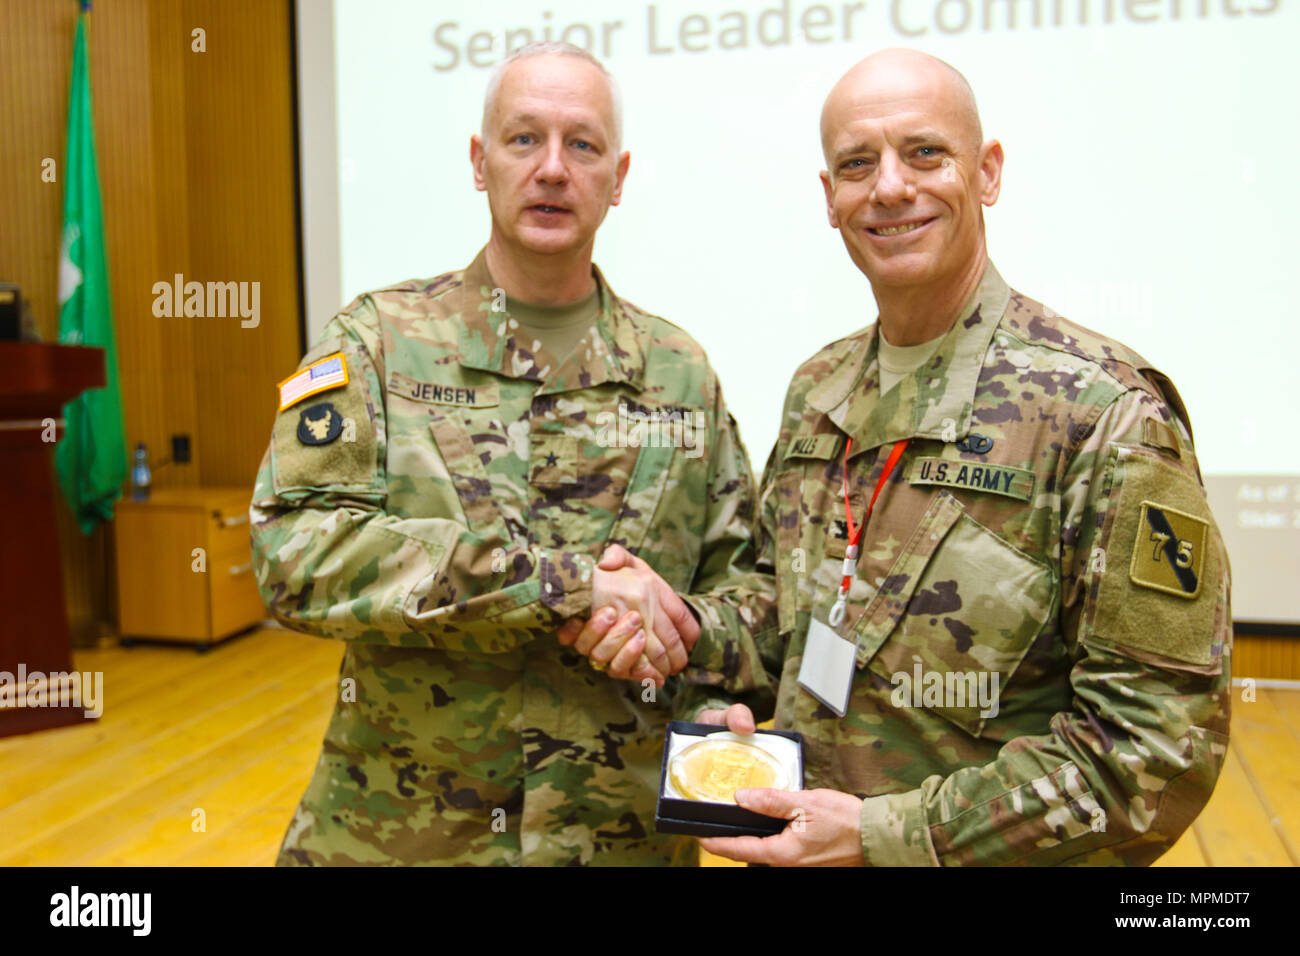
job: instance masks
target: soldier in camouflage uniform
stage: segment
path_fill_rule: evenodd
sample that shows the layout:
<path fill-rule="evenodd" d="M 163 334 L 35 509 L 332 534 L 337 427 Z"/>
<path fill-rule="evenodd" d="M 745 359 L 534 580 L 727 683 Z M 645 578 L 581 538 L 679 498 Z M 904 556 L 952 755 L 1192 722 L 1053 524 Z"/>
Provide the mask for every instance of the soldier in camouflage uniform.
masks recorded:
<path fill-rule="evenodd" d="M 902 317 L 923 320 L 929 302 L 953 302 L 951 311 L 930 310 L 938 341 L 931 358 L 881 394 L 880 323 L 828 345 L 798 369 L 787 394 L 780 431 L 760 488 L 759 575 L 732 583 L 770 616 L 750 633 L 702 614 L 702 633 L 684 675 L 693 685 L 676 699 L 683 717 L 723 723 L 743 733 L 774 712 L 775 726 L 805 737 L 806 792 L 740 791 L 742 806 L 798 822 L 776 837 L 707 839 L 704 848 L 735 859 L 786 864 L 949 865 L 1148 864 L 1167 850 L 1206 804 L 1227 751 L 1231 633 L 1227 558 L 1202 488 L 1186 411 L 1171 382 L 1125 346 L 1076 325 L 1009 287 L 984 255 L 981 204 L 992 205 L 1000 184 L 1001 146 L 982 142 L 970 90 L 950 66 L 909 51 L 884 51 L 850 71 L 828 100 L 822 131 L 830 173 L 823 174 L 831 219 L 886 310 L 898 288 L 918 294 Z M 899 441 L 908 441 L 872 512 L 832 644 L 843 655 L 849 705 L 842 719 L 800 684 L 811 625 L 832 619 L 848 544 L 843 477 L 856 525 Z M 974 121 L 969 141 L 953 123 L 966 112 Z M 887 326 L 891 343 L 907 325 Z"/>
<path fill-rule="evenodd" d="M 604 91 L 603 68 L 572 47 L 521 51 L 493 81 L 506 119 L 526 87 L 532 126 L 476 145 L 476 158 L 507 149 L 504 171 L 482 173 L 493 211 L 493 239 L 466 270 L 363 294 L 333 319 L 282 391 L 282 405 L 250 509 L 257 579 L 275 619 L 296 630 L 346 641 L 339 697 L 317 769 L 284 838 L 279 864 L 691 864 L 697 844 L 653 830 L 660 757 L 673 686 L 654 692 L 663 675 L 681 666 L 699 628 L 683 605 L 659 609 L 655 633 L 680 629 L 679 662 L 649 651 L 657 678 L 634 683 L 614 679 L 556 640 L 558 625 L 574 615 L 590 616 L 593 594 L 607 603 L 595 562 L 609 543 L 621 544 L 656 572 L 655 586 L 699 594 L 698 605 L 739 627 L 737 610 L 702 593 L 752 569 L 753 484 L 747 458 L 704 352 L 685 332 L 617 297 L 590 261 L 591 239 L 610 202 L 581 193 L 603 156 L 617 155 L 618 134 L 594 107 L 574 113 L 592 82 Z M 566 254 L 555 234 L 575 235 L 581 276 L 599 292 L 599 315 L 571 354 L 556 356 L 521 333 L 488 261 L 495 247 L 511 267 L 548 242 Z M 557 207 L 519 211 L 505 175 L 524 170 L 520 189 Z M 626 675 L 649 636 L 620 645 L 634 652 L 609 671 Z"/>

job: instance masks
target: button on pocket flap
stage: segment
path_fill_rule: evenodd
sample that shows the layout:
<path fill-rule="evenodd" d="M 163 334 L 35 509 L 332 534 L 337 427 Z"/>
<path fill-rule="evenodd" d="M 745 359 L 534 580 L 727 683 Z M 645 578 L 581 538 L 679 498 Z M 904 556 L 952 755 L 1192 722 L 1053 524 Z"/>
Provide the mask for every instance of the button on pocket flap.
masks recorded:
<path fill-rule="evenodd" d="M 886 577 L 858 622 L 858 639 L 857 666 L 862 667 L 874 655 L 898 621 L 911 598 L 926 566 L 938 546 L 963 513 L 962 504 L 952 495 L 943 491 L 936 498 L 899 553 Z"/>

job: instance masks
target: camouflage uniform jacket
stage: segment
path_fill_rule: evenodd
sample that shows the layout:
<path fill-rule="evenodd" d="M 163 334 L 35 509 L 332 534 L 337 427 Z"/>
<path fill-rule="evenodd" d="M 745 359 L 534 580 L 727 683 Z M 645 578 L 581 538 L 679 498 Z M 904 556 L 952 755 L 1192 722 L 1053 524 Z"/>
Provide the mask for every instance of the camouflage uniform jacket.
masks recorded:
<path fill-rule="evenodd" d="M 743 447 L 702 348 L 680 329 L 614 296 L 596 270 L 602 312 L 586 337 L 563 363 L 520 337 L 495 294 L 482 252 L 468 270 L 365 294 L 329 322 L 322 340 L 299 365 L 329 371 L 333 353 L 343 353 L 348 383 L 308 396 L 280 411 L 250 509 L 256 574 L 267 607 L 288 628 L 346 641 L 341 694 L 325 737 L 320 761 L 279 854 L 281 864 L 422 863 L 561 864 L 694 863 L 695 841 L 656 834 L 653 823 L 663 739 L 674 681 L 659 692 L 601 674 L 554 638 L 562 620 L 590 612 L 592 567 L 607 544 L 618 541 L 640 555 L 679 592 L 703 592 L 752 570 L 753 481 Z M 740 627 L 726 593 L 695 598 L 695 605 Z"/>
<path fill-rule="evenodd" d="M 751 635 L 708 620 L 677 701 L 682 716 L 738 698 L 806 736 L 806 787 L 835 789 L 864 797 L 861 836 L 868 864 L 1147 864 L 1166 850 L 1205 805 L 1227 752 L 1231 642 L 1227 558 L 1203 492 L 1185 409 L 1168 380 L 1123 346 L 1065 320 L 1009 288 L 990 263 L 977 291 L 928 364 L 880 396 L 875 325 L 829 345 L 798 369 L 787 395 L 780 434 L 760 488 L 757 575 L 735 583 L 764 622 Z M 845 545 L 842 457 L 848 437 L 851 499 L 856 523 L 896 441 L 911 439 L 869 522 L 840 635 L 856 644 L 856 667 L 848 711 L 842 720 L 797 683 L 811 614 L 825 623 L 838 588 Z"/>

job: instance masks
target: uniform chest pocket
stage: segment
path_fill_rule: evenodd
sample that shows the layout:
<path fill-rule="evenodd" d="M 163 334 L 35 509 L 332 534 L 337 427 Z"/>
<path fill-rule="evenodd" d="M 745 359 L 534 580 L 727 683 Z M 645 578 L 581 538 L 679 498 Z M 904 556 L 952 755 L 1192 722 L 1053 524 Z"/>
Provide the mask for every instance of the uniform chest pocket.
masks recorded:
<path fill-rule="evenodd" d="M 622 465 L 619 470 L 626 475 L 616 519 L 605 540 L 620 544 L 647 560 L 677 591 L 688 591 L 697 566 L 710 509 L 708 480 L 714 433 L 703 407 L 649 404 L 644 397 L 640 401 L 620 406 L 615 423 L 605 418 L 605 427 L 598 435 L 599 444 L 630 445 L 636 461 L 629 471 Z"/>
<path fill-rule="evenodd" d="M 1054 606 L 1055 580 L 1050 568 L 1043 562 L 1015 548 L 962 511 L 951 523 L 920 572 L 909 575 L 905 582 L 891 575 L 898 589 L 888 596 L 896 611 L 888 615 L 865 613 L 859 629 L 859 661 L 869 654 L 868 667 L 875 674 L 894 684 L 893 701 L 897 706 L 924 706 L 977 738 L 999 711 L 1000 700 L 1030 646 L 1048 620 Z M 910 556 L 903 553 L 897 561 L 902 565 Z"/>
<path fill-rule="evenodd" d="M 581 545 L 597 556 L 607 544 L 618 543 L 649 561 L 677 590 L 688 588 L 698 555 L 707 507 L 707 480 L 712 433 L 701 422 L 701 409 L 630 405 L 620 396 L 592 394 L 579 399 L 546 397 L 535 399 L 530 423 L 529 482 L 534 491 L 526 515 L 529 536 L 549 547 Z"/>

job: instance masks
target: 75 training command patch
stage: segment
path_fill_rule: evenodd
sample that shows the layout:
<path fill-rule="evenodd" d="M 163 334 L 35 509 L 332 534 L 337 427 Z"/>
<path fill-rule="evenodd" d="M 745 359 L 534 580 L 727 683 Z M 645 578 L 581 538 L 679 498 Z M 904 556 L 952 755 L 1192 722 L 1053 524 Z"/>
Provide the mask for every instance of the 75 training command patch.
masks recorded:
<path fill-rule="evenodd" d="M 1130 569 L 1130 577 L 1135 584 L 1193 600 L 1199 593 L 1209 524 L 1205 520 L 1150 501 L 1142 501 Z"/>
<path fill-rule="evenodd" d="M 1221 541 L 1204 493 L 1193 473 L 1153 449 L 1114 445 L 1107 456 L 1100 501 L 1105 517 L 1093 554 L 1079 635 L 1083 642 L 1157 655 L 1170 666 L 1216 667 L 1216 621 L 1224 591 L 1226 567 Z"/>
<path fill-rule="evenodd" d="M 347 364 L 342 352 L 335 352 L 311 364 L 282 381 L 279 386 L 280 402 L 279 410 L 283 411 L 305 398 L 330 389 L 347 385 L 348 381 Z"/>

